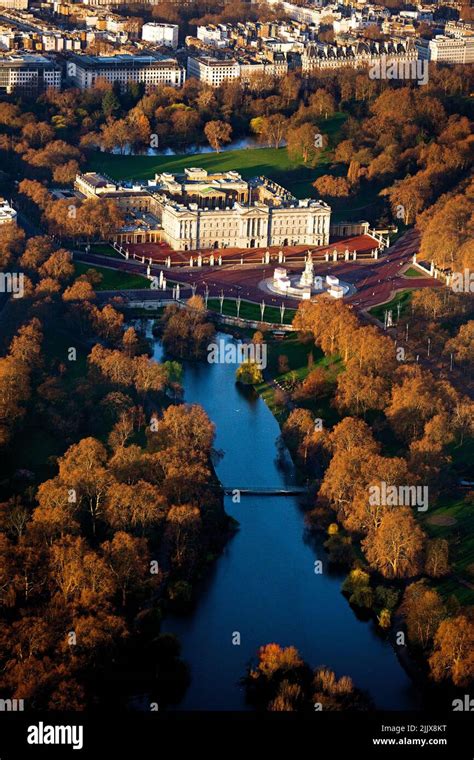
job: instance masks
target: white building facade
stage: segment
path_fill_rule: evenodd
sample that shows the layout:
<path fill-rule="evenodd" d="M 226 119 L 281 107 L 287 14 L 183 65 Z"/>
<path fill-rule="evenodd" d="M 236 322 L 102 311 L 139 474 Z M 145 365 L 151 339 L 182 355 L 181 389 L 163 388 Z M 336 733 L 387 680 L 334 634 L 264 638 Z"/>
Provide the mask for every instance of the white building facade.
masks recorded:
<path fill-rule="evenodd" d="M 442 63 L 453 64 L 468 64 L 474 62 L 474 36 L 457 37 L 457 38 L 440 35 L 429 41 L 424 40 L 417 42 L 418 55 L 420 59 Z"/>
<path fill-rule="evenodd" d="M 103 56 L 73 55 L 68 58 L 67 67 L 67 74 L 76 86 L 83 90 L 93 87 L 98 79 L 104 79 L 112 84 L 118 82 L 122 91 L 126 90 L 128 83 L 133 82 L 143 83 L 147 89 L 161 85 L 179 88 L 185 83 L 185 70 L 179 65 L 175 59 L 148 55 L 134 55 L 124 54 L 114 56 Z"/>
<path fill-rule="evenodd" d="M 188 250 L 229 248 L 262 248 L 270 246 L 311 245 L 327 245 L 329 241 L 329 231 L 331 210 L 329 206 L 321 201 L 306 200 L 297 202 L 287 207 L 271 207 L 259 202 L 248 207 L 238 203 L 224 209 L 201 209 L 195 203 L 187 206 L 171 203 L 164 206 L 162 218 L 163 238 L 174 250 Z"/>
<path fill-rule="evenodd" d="M 44 56 L 26 53 L 10 54 L 0 57 L 0 93 L 11 94 L 17 92 L 33 95 L 49 88 L 60 89 L 61 85 L 61 67 Z"/>
<path fill-rule="evenodd" d="M 178 47 L 179 25 L 149 22 L 144 24 L 142 28 L 142 40 L 166 46 L 175 49 Z"/>

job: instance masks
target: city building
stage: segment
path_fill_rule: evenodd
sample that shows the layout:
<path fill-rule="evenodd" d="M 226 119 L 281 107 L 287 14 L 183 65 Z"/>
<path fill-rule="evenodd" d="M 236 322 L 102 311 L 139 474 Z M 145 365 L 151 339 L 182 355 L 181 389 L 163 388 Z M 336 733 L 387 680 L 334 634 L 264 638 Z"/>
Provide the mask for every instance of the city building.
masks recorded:
<path fill-rule="evenodd" d="M 432 40 L 418 40 L 416 44 L 418 53 L 420 59 L 442 63 L 453 64 L 468 64 L 474 62 L 474 36 L 452 37 L 438 35 Z"/>
<path fill-rule="evenodd" d="M 126 224 L 114 237 L 120 243 L 165 241 L 175 250 L 202 250 L 232 247 L 243 248 L 261 248 L 269 246 L 312 245 L 328 245 L 331 209 L 324 201 L 310 199 L 298 200 L 286 189 L 264 177 L 245 180 L 235 171 L 209 174 L 205 169 L 190 167 L 181 176 L 165 173 L 156 175 L 152 183 L 127 186 L 95 173 L 80 174 L 76 176 L 75 189 L 79 197 L 112 198 L 127 216 Z"/>
<path fill-rule="evenodd" d="M 82 55 L 73 55 L 68 57 L 67 68 L 68 77 L 79 89 L 87 89 L 93 87 L 98 79 L 104 79 L 111 83 L 118 82 L 121 89 L 125 90 L 129 82 L 141 82 L 148 88 L 160 85 L 179 87 L 183 85 L 185 80 L 185 70 L 179 65 L 175 59 L 157 55 L 142 55 L 120 54 L 108 56 Z"/>
<path fill-rule="evenodd" d="M 387 42 L 367 41 L 357 40 L 351 43 L 343 44 L 333 44 L 317 42 L 308 44 L 301 58 L 303 72 L 307 72 L 320 68 L 338 68 L 348 66 L 356 68 L 367 66 L 371 66 L 384 59 L 387 65 L 393 62 L 405 62 L 417 60 L 418 54 L 414 41 L 410 39 L 398 40 L 393 39 Z"/>
<path fill-rule="evenodd" d="M 219 25 L 197 26 L 196 38 L 206 45 L 218 47 L 225 47 L 228 43 L 228 37 L 227 26 L 219 23 Z"/>
<path fill-rule="evenodd" d="M 0 56 L 0 93 L 11 94 L 17 92 L 22 92 L 29 95 L 34 95 L 49 88 L 60 89 L 61 85 L 61 67 L 51 60 L 41 55 L 26 53 L 6 54 Z"/>
<path fill-rule="evenodd" d="M 174 24 L 156 23 L 150 22 L 144 24 L 142 28 L 142 40 L 144 41 L 151 42 L 176 49 L 178 45 L 179 26 Z"/>
<path fill-rule="evenodd" d="M 225 81 L 239 79 L 244 82 L 251 83 L 253 78 L 259 75 L 265 75 L 277 77 L 285 76 L 288 71 L 288 62 L 285 54 L 281 52 L 268 52 L 267 55 L 241 56 L 237 58 L 218 58 L 207 56 L 198 57 L 188 56 L 187 73 L 189 77 L 194 77 L 213 87 L 218 87 Z"/>
<path fill-rule="evenodd" d="M 240 74 L 240 67 L 236 60 L 230 59 L 219 59 L 211 57 L 195 57 L 189 56 L 187 64 L 187 73 L 188 77 L 194 77 L 202 82 L 214 87 L 220 86 L 223 82 L 239 78 Z"/>
<path fill-rule="evenodd" d="M 29 0 L 1 0 L 0 6 L 3 9 L 27 10 L 29 5 Z"/>
<path fill-rule="evenodd" d="M 457 21 L 447 21 L 444 30 L 446 35 L 452 37 L 458 38 L 468 36 L 474 36 L 474 26 L 469 23 L 464 23 Z"/>

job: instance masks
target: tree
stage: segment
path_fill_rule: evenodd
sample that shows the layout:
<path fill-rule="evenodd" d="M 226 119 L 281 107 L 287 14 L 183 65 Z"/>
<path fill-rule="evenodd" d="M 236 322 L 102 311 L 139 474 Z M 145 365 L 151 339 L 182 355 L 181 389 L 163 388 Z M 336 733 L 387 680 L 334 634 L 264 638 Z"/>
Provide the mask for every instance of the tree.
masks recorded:
<path fill-rule="evenodd" d="M 466 323 L 461 325 L 456 335 L 445 344 L 445 353 L 453 353 L 455 360 L 459 363 L 465 364 L 472 367 L 474 364 L 474 320 L 470 320 Z"/>
<path fill-rule="evenodd" d="M 273 678 L 276 673 L 286 673 L 289 671 L 300 668 L 304 664 L 298 651 L 295 647 L 291 646 L 287 647 L 282 647 L 275 643 L 271 643 L 264 646 L 260 647 L 258 655 L 258 663 L 256 671 L 251 671 L 249 676 L 254 677 L 262 676 L 268 679 Z"/>
<path fill-rule="evenodd" d="M 412 224 L 419 213 L 426 205 L 429 198 L 432 187 L 429 175 L 425 172 L 419 172 L 416 175 L 407 177 L 401 180 L 396 180 L 392 186 L 381 191 L 380 196 L 388 196 L 392 209 L 393 214 L 396 219 L 401 219 L 407 225 Z"/>
<path fill-rule="evenodd" d="M 216 152 L 220 152 L 222 144 L 231 142 L 232 130 L 231 125 L 219 120 L 212 120 L 205 125 L 204 132 L 211 146 Z"/>
<path fill-rule="evenodd" d="M 10 222 L 1 225 L 0 232 L 0 268 L 4 269 L 10 264 L 14 256 L 18 255 L 22 251 L 25 237 L 25 234 L 22 228 L 17 226 L 15 223 Z"/>
<path fill-rule="evenodd" d="M 335 399 L 335 404 L 338 409 L 353 414 L 366 414 L 369 409 L 383 409 L 388 401 L 389 393 L 389 382 L 385 379 L 359 367 L 357 361 L 352 359 L 346 366 L 346 371 L 340 374 L 337 379 L 337 391 Z"/>
<path fill-rule="evenodd" d="M 62 482 L 67 484 L 69 489 L 74 489 L 76 498 L 79 504 L 83 503 L 89 513 L 92 523 L 93 532 L 95 533 L 97 520 L 102 514 L 104 507 L 105 497 L 113 479 L 106 469 L 107 453 L 102 443 L 96 439 L 89 437 L 83 439 L 78 443 L 71 446 L 59 460 L 59 476 Z"/>
<path fill-rule="evenodd" d="M 468 687 L 474 677 L 474 622 L 464 615 L 459 616 L 442 621 L 439 626 L 434 639 L 434 650 L 429 660 L 431 675 L 434 680 L 439 682 L 449 679 L 458 687 Z"/>
<path fill-rule="evenodd" d="M 400 367 L 396 373 L 397 382 L 393 384 L 390 401 L 386 410 L 386 414 L 396 434 L 400 437 L 408 441 L 419 438 L 423 431 L 425 423 L 439 411 L 441 405 L 437 386 L 431 373 L 422 370 L 418 367 L 413 369 Z"/>
<path fill-rule="evenodd" d="M 16 361 L 13 357 L 9 356 L 4 358 L 0 358 L 0 448 L 9 440 L 12 426 L 24 413 L 24 409 L 23 405 L 28 399 L 30 395 L 30 389 L 29 372 L 23 363 Z"/>
<path fill-rule="evenodd" d="M 373 602 L 373 591 L 370 585 L 370 578 L 369 574 L 359 568 L 354 568 L 349 574 L 345 580 L 342 587 L 342 592 L 348 595 L 350 604 L 362 608 L 372 608 Z"/>
<path fill-rule="evenodd" d="M 472 248 L 472 239 L 474 234 L 472 216 L 472 199 L 467 194 L 457 194 L 451 197 L 442 196 L 438 202 L 421 216 L 422 228 L 422 234 L 420 244 L 420 256 L 432 260 L 439 266 L 443 268 L 448 267 L 459 271 L 466 267 L 472 266 L 473 257 Z"/>
<path fill-rule="evenodd" d="M 379 527 L 368 534 L 367 538 L 361 542 L 366 556 L 371 565 L 380 571 L 384 577 L 390 578 L 405 577 L 411 577 L 419 572 L 424 539 L 424 533 L 418 525 L 409 508 L 399 507 L 385 513 L 381 520 Z"/>
<path fill-rule="evenodd" d="M 319 154 L 324 146 L 319 144 L 317 140 L 318 130 L 312 123 L 306 122 L 297 127 L 289 127 L 287 133 L 287 149 L 289 157 L 294 161 L 303 161 L 304 164 L 309 164 L 314 165 Z"/>
<path fill-rule="evenodd" d="M 187 302 L 188 309 L 182 309 L 174 304 L 166 307 L 163 316 L 164 328 L 162 338 L 163 344 L 169 352 L 180 358 L 191 357 L 201 359 L 207 356 L 207 348 L 215 333 L 214 325 L 210 322 L 206 322 L 206 313 L 203 298 L 196 296 Z"/>
<path fill-rule="evenodd" d="M 138 353 L 140 342 L 137 335 L 136 330 L 132 327 L 128 327 L 125 331 L 122 337 L 122 345 L 125 352 L 129 358 L 133 358 Z"/>
<path fill-rule="evenodd" d="M 17 362 L 24 365 L 28 369 L 32 369 L 40 367 L 42 363 L 41 354 L 41 346 L 43 338 L 42 327 L 41 323 L 38 318 L 34 317 L 31 321 L 20 327 L 17 333 L 13 338 L 10 345 L 9 355 Z"/>
<path fill-rule="evenodd" d="M 349 164 L 355 152 L 355 148 L 353 140 L 347 139 L 339 142 L 335 150 L 335 158 L 336 162 L 339 162 Z"/>
<path fill-rule="evenodd" d="M 79 526 L 76 517 L 78 509 L 78 503 L 70 500 L 70 492 L 66 484 L 62 483 L 58 477 L 44 482 L 39 486 L 36 497 L 39 506 L 33 511 L 33 525 L 40 533 L 46 543 L 51 544 L 58 538 L 62 538 L 68 534 L 77 532 Z"/>
<path fill-rule="evenodd" d="M 316 179 L 313 185 L 321 196 L 334 197 L 348 197 L 350 193 L 350 186 L 348 180 L 343 177 L 337 177 L 325 174 Z"/>
<path fill-rule="evenodd" d="M 68 185 L 73 183 L 79 170 L 79 163 L 75 160 L 71 160 L 63 164 L 54 168 L 53 173 L 53 180 L 60 184 Z"/>
<path fill-rule="evenodd" d="M 335 102 L 333 97 L 325 88 L 319 88 L 309 97 L 309 106 L 318 116 L 322 116 L 326 119 L 335 112 Z"/>
<path fill-rule="evenodd" d="M 39 270 L 41 276 L 55 279 L 61 282 L 71 279 L 74 274 L 74 266 L 72 262 L 72 254 L 64 249 L 60 249 L 52 253 L 48 258 L 41 266 Z"/>
<path fill-rule="evenodd" d="M 273 115 L 261 118 L 259 128 L 259 136 L 261 141 L 275 148 L 279 148 L 286 136 L 288 128 L 288 120 L 281 114 L 271 114 Z"/>
<path fill-rule="evenodd" d="M 325 354 L 332 355 L 338 351 L 343 352 L 345 361 L 349 355 L 349 348 L 355 331 L 358 326 L 358 321 L 352 310 L 340 301 L 336 301 L 329 298 L 318 298 L 313 301 L 303 301 L 299 306 L 292 325 L 303 332 L 311 332 L 316 344 L 320 346 Z"/>
<path fill-rule="evenodd" d="M 282 428 L 282 437 L 285 443 L 291 451 L 300 456 L 305 464 L 311 447 L 316 448 L 321 437 L 322 433 L 315 428 L 315 422 L 311 413 L 309 410 L 296 408 L 291 411 Z"/>
<path fill-rule="evenodd" d="M 50 257 L 53 252 L 51 241 L 48 236 L 35 236 L 28 239 L 23 253 L 19 260 L 20 266 L 26 269 L 37 271 L 42 264 Z"/>
<path fill-rule="evenodd" d="M 183 460 L 187 459 L 185 453 L 192 460 L 201 453 L 210 454 L 215 436 L 215 427 L 202 407 L 195 405 L 183 404 L 185 405 L 171 405 L 164 410 L 162 418 L 158 421 L 157 430 L 157 443 L 160 449 L 175 448 L 183 455 Z"/>
<path fill-rule="evenodd" d="M 143 480 L 139 480 L 135 483 L 128 485 L 124 483 L 112 483 L 107 492 L 105 514 L 107 520 L 115 529 L 130 530 L 139 530 L 142 535 L 154 528 L 158 527 L 164 518 L 166 510 L 166 501 L 160 490 L 155 486 Z"/>
<path fill-rule="evenodd" d="M 149 559 L 146 539 L 134 537 L 125 532 L 116 532 L 112 541 L 105 542 L 102 546 L 105 560 L 113 575 L 117 588 L 121 591 L 122 599 L 122 606 L 125 606 L 129 594 L 142 588 L 149 573 Z"/>
<path fill-rule="evenodd" d="M 92 286 L 88 281 L 78 278 L 65 290 L 62 296 L 63 301 L 68 302 L 89 302 L 95 300 L 96 296 L 95 292 Z"/>
<path fill-rule="evenodd" d="M 430 589 L 425 580 L 408 585 L 405 591 L 400 609 L 406 623 L 409 640 L 426 649 L 431 643 L 441 621 L 446 615 L 446 611 L 440 596 L 434 589 Z"/>
<path fill-rule="evenodd" d="M 81 606 L 81 601 L 99 603 L 111 598 L 115 590 L 115 582 L 104 560 L 93 551 L 89 550 L 84 539 L 80 537 L 72 537 L 68 536 L 52 545 L 50 552 L 50 557 L 52 578 L 65 601 Z"/>
<path fill-rule="evenodd" d="M 100 142 L 103 149 L 107 151 L 112 151 L 118 147 L 122 156 L 130 145 L 132 137 L 132 130 L 127 120 L 123 119 L 113 120 L 115 119 L 108 119 L 107 123 L 101 126 L 101 135 Z"/>
<path fill-rule="evenodd" d="M 250 360 L 246 360 L 236 369 L 236 382 L 246 385 L 255 385 L 263 382 L 263 375 L 259 364 Z"/>
<path fill-rule="evenodd" d="M 112 304 L 106 304 L 101 310 L 97 309 L 94 310 L 94 326 L 96 331 L 99 336 L 113 342 L 119 341 L 122 336 L 123 330 L 124 317 L 122 313 L 113 308 Z"/>
<path fill-rule="evenodd" d="M 437 578 L 447 575 L 450 571 L 449 560 L 449 543 L 444 539 L 433 539 L 428 541 L 426 546 L 425 571 L 430 577 Z"/>
<path fill-rule="evenodd" d="M 152 359 L 145 355 L 141 355 L 134 358 L 134 384 L 138 393 L 144 396 L 151 391 L 159 392 L 163 390 L 167 381 L 167 373 L 164 365 L 157 363 Z"/>
<path fill-rule="evenodd" d="M 317 367 L 310 371 L 301 385 L 297 388 L 293 394 L 293 398 L 298 401 L 309 401 L 314 400 L 324 395 L 327 391 L 328 385 L 326 373 L 322 367 Z"/>
<path fill-rule="evenodd" d="M 198 558 L 202 527 L 200 511 L 198 508 L 191 505 L 171 506 L 167 515 L 166 522 L 166 539 L 170 546 L 171 550 L 171 560 L 176 568 L 189 573 L 193 570 Z"/>
<path fill-rule="evenodd" d="M 102 100 L 102 109 L 105 117 L 107 118 L 120 109 L 120 102 L 117 96 L 112 89 L 108 89 L 105 93 Z"/>

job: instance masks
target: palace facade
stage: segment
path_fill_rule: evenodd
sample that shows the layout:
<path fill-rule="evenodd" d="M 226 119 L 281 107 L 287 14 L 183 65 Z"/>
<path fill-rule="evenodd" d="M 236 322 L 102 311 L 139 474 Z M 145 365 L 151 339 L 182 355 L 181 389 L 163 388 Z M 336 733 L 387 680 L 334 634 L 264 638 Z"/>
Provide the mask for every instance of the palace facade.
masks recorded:
<path fill-rule="evenodd" d="M 164 241 L 177 251 L 229 248 L 262 248 L 271 246 L 311 245 L 316 246 L 329 244 L 331 208 L 324 201 L 311 199 L 298 200 L 288 190 L 264 177 L 245 180 L 235 171 L 210 174 L 201 168 L 189 168 L 181 175 L 166 173 L 156 175 L 154 181 L 147 184 L 127 186 L 94 173 L 77 175 L 75 189 L 79 196 L 113 199 L 128 216 L 126 228 L 117 231 L 116 239 L 119 243 Z M 130 222 L 134 218 L 138 228 L 133 232 Z"/>

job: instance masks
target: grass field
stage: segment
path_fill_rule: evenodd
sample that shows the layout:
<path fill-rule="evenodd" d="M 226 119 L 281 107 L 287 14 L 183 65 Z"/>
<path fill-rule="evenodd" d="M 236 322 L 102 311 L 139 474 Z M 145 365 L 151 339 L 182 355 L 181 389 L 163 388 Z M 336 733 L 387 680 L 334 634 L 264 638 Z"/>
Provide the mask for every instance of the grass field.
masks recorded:
<path fill-rule="evenodd" d="M 383 322 L 385 313 L 388 310 L 392 310 L 392 316 L 395 321 L 397 317 L 397 309 L 399 302 L 401 305 L 400 312 L 400 316 L 404 316 L 407 312 L 411 302 L 412 294 L 412 290 L 404 290 L 397 293 L 393 299 L 387 303 L 376 306 L 368 310 L 370 314 Z"/>
<path fill-rule="evenodd" d="M 125 258 L 117 252 L 109 243 L 90 243 L 90 253 L 105 256 L 112 258 L 119 259 L 123 260 Z M 85 251 L 85 244 L 79 244 L 78 248 Z"/>
<path fill-rule="evenodd" d="M 132 179 L 141 180 L 152 179 L 156 173 L 168 172 L 181 173 L 190 166 L 198 166 L 210 172 L 236 170 L 245 178 L 263 175 L 279 183 L 291 191 L 297 198 L 318 197 L 318 193 L 312 185 L 319 176 L 326 174 L 337 176 L 345 176 L 347 169 L 345 165 L 333 163 L 334 149 L 339 141 L 341 128 L 346 118 L 345 114 L 338 112 L 326 120 L 322 119 L 317 128 L 323 134 L 329 136 L 329 146 L 320 154 L 316 167 L 306 166 L 289 158 L 286 147 L 277 148 L 248 148 L 211 153 L 188 154 L 169 156 L 150 156 L 144 155 L 132 156 L 95 152 L 90 154 L 87 169 L 104 173 L 115 179 L 128 180 Z M 379 194 L 382 186 L 375 183 L 363 183 L 357 193 L 351 197 L 330 199 L 333 221 L 348 220 L 357 220 L 367 217 L 376 204 L 380 203 Z"/>
<path fill-rule="evenodd" d="M 261 321 L 261 311 L 259 305 L 242 300 L 241 303 L 239 316 L 245 319 Z M 264 318 L 265 322 L 270 322 L 280 324 L 281 320 L 280 310 L 276 307 L 266 306 L 264 314 Z M 235 301 L 230 299 L 225 299 L 223 303 L 223 314 L 227 316 L 237 316 L 237 310 Z M 291 324 L 293 318 L 296 310 L 286 308 L 284 316 L 284 324 Z M 220 312 L 220 304 L 219 299 L 210 299 L 208 301 L 208 308 L 213 311 Z"/>
<path fill-rule="evenodd" d="M 293 161 L 289 158 L 286 148 L 250 148 L 217 153 L 187 154 L 175 156 L 125 156 L 96 152 L 90 155 L 88 170 L 103 172 L 115 179 L 135 179 L 139 180 L 152 179 L 156 173 L 167 172 L 178 173 L 183 172 L 185 168 L 196 165 L 209 171 L 221 171 L 236 170 L 245 178 L 264 175 L 288 188 L 298 198 L 315 197 L 316 191 L 311 185 L 319 175 L 327 173 L 338 173 L 338 169 L 332 170 L 328 169 L 332 159 L 332 148 L 337 143 L 338 133 L 346 117 L 340 112 L 326 120 L 322 120 L 319 126 L 321 133 L 329 135 L 330 141 L 330 148 L 322 152 L 316 167 L 308 167 Z"/>
<path fill-rule="evenodd" d="M 424 277 L 427 275 L 414 267 L 409 267 L 404 273 L 403 271 L 403 276 L 411 278 Z"/>
<path fill-rule="evenodd" d="M 454 594 L 462 604 L 474 604 L 474 590 L 460 583 L 460 578 L 474 585 L 474 511 L 471 505 L 461 499 L 442 500 L 439 506 L 428 510 L 423 520 L 423 527 L 431 537 L 447 539 L 450 545 L 450 561 L 453 571 L 453 576 L 435 581 L 435 586 L 445 599 Z M 442 520 L 448 518 L 447 522 L 455 521 L 449 525 L 433 524 L 433 518 Z"/>
<path fill-rule="evenodd" d="M 95 290 L 101 291 L 106 290 L 149 289 L 149 282 L 144 276 L 131 274 L 124 272 L 112 270 L 108 268 L 75 262 L 74 264 L 76 276 L 84 275 L 88 270 L 93 269 L 103 276 L 100 284 L 95 286 Z"/>

